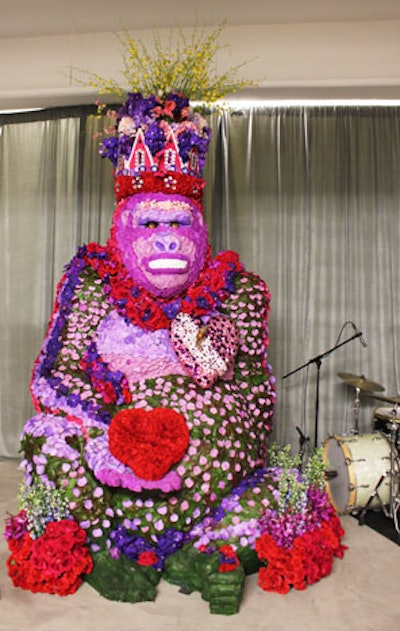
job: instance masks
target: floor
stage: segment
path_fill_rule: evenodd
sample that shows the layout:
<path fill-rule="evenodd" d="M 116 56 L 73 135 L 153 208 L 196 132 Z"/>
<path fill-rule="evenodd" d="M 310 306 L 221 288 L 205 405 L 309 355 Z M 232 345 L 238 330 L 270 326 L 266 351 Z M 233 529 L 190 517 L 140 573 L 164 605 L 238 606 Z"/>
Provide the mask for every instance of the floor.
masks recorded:
<path fill-rule="evenodd" d="M 340 631 L 397 631 L 400 627 L 400 546 L 379 534 L 367 526 L 360 526 L 352 516 L 345 516 L 341 520 L 346 533 L 344 543 L 349 547 L 343 560 L 336 560 L 332 574 L 304 591 L 292 591 L 286 595 L 267 593 L 257 586 L 257 576 L 247 577 L 240 613 L 233 616 L 210 615 L 207 603 L 203 601 L 198 593 L 184 595 L 174 586 L 160 581 L 156 602 L 131 604 L 111 602 L 101 597 L 86 583 L 72 596 L 62 597 L 32 593 L 13 587 L 7 575 L 5 564 L 8 554 L 5 538 L 0 538 L 0 631 L 114 631 L 217 631 L 221 630 L 238 631 Z M 0 522 L 2 530 L 6 512 L 16 512 L 16 497 L 21 476 L 16 460 L 0 460 Z"/>

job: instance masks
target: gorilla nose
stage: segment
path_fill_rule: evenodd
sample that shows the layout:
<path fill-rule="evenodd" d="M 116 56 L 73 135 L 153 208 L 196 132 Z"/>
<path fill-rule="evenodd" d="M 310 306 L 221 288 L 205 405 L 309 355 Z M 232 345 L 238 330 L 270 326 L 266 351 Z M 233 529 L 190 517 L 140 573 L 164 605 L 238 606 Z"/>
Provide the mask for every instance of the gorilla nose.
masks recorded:
<path fill-rule="evenodd" d="M 161 252 L 175 252 L 178 248 L 178 240 L 173 236 L 165 236 L 163 237 L 158 237 L 155 242 L 155 247 Z"/>

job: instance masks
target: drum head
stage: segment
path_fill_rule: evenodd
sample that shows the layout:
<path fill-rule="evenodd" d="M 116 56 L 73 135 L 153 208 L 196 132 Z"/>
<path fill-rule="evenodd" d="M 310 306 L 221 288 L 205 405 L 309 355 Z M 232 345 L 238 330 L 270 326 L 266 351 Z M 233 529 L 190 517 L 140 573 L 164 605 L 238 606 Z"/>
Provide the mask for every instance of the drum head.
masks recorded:
<path fill-rule="evenodd" d="M 337 475 L 328 481 L 326 489 L 331 502 L 335 509 L 339 513 L 346 513 L 349 505 L 350 489 L 349 469 L 346 463 L 346 454 L 344 453 L 343 446 L 339 438 L 334 436 L 327 439 L 324 444 L 324 458 L 328 469 L 335 471 Z"/>

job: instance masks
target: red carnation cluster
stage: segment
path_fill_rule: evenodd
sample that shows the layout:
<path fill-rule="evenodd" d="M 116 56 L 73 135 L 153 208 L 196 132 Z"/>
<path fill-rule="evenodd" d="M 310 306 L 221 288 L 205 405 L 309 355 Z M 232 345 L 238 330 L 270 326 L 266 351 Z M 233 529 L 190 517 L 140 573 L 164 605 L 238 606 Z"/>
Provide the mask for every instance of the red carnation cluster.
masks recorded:
<path fill-rule="evenodd" d="M 125 409 L 115 415 L 111 422 L 108 433 L 110 451 L 118 460 L 131 468 L 138 477 L 147 480 L 157 480 L 162 478 L 171 468 L 174 464 L 180 461 L 186 452 L 189 442 L 189 431 L 184 417 L 172 409 L 160 407 L 149 411 L 141 409 Z"/>
<path fill-rule="evenodd" d="M 22 537 L 8 539 L 8 544 L 11 554 L 7 561 L 8 573 L 14 585 L 35 592 L 57 594 L 63 596 L 74 593 L 82 583 L 82 575 L 91 573 L 93 566 L 93 561 L 86 543 L 86 532 L 74 521 L 65 519 L 55 522 L 49 522 L 46 526 L 44 534 L 36 539 L 32 539 L 29 533 L 25 533 Z"/>
<path fill-rule="evenodd" d="M 339 519 L 335 514 L 330 517 L 329 521 L 325 521 L 318 527 L 295 538 L 292 548 L 288 549 L 278 546 L 271 534 L 264 534 L 256 542 L 256 550 L 260 560 L 269 562 L 267 566 L 259 569 L 258 584 L 265 590 L 285 594 L 293 587 L 299 590 L 304 590 L 307 586 L 316 582 L 331 573 L 334 556 L 342 559 L 345 548 L 340 541 L 344 533 Z"/>

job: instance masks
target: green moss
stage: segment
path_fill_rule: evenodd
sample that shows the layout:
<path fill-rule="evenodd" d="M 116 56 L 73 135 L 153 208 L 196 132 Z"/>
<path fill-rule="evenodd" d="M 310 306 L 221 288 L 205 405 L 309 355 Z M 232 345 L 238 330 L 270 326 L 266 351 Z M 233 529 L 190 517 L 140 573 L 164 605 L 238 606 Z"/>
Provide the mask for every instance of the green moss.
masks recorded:
<path fill-rule="evenodd" d="M 142 567 L 122 556 L 118 560 L 112 559 L 107 551 L 103 551 L 93 555 L 94 565 L 92 573 L 86 576 L 85 580 L 97 591 L 104 597 L 110 600 L 133 603 L 138 602 L 155 600 L 156 594 L 156 586 L 159 581 L 160 575 L 157 571 L 149 567 Z"/>

